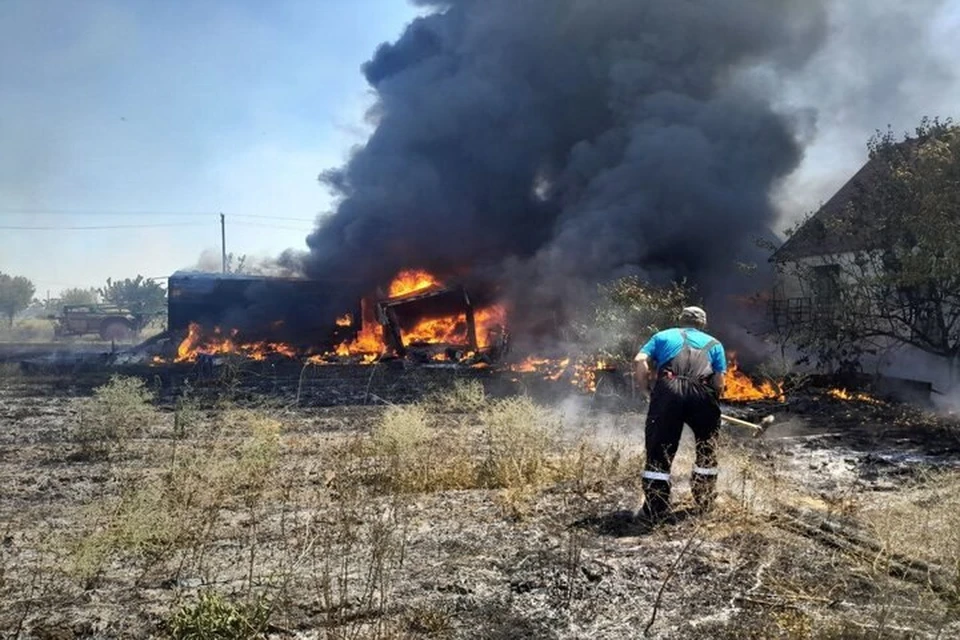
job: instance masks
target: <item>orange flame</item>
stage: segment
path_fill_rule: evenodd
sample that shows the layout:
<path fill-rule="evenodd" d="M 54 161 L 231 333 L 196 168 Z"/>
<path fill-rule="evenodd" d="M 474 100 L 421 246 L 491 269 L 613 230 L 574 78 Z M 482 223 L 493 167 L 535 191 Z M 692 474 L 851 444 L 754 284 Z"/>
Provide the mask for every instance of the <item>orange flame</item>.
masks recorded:
<path fill-rule="evenodd" d="M 491 347 L 496 336 L 501 333 L 506 324 L 506 308 L 500 305 L 495 305 L 475 311 L 474 316 L 478 346 L 481 350 Z"/>
<path fill-rule="evenodd" d="M 441 286 L 441 283 L 431 274 L 422 270 L 406 270 L 399 273 L 392 282 L 389 288 L 389 298 L 395 298 L 422 292 Z"/>
<path fill-rule="evenodd" d="M 740 370 L 737 362 L 735 353 L 729 353 L 728 370 L 725 375 L 725 386 L 723 396 L 723 400 L 734 401 L 783 400 L 785 395 L 779 385 L 769 382 L 756 383 Z"/>
<path fill-rule="evenodd" d="M 842 388 L 829 389 L 827 393 L 832 398 L 843 401 L 856 401 L 873 404 L 883 404 L 883 401 L 880 400 L 873 397 L 868 394 L 859 392 L 854 393 Z"/>
<path fill-rule="evenodd" d="M 195 362 L 200 355 L 242 354 L 255 360 L 265 360 L 268 356 L 277 354 L 293 358 L 298 356 L 297 350 L 289 345 L 262 342 L 250 344 L 238 343 L 236 329 L 227 336 L 218 328 L 206 334 L 199 324 L 191 324 L 187 335 L 178 347 L 176 362 Z M 466 315 L 460 313 L 449 316 L 419 319 L 413 327 L 403 331 L 404 344 L 451 345 L 468 345 Z M 325 364 L 336 358 L 359 357 L 365 363 L 375 362 L 387 349 L 382 326 L 364 311 L 361 329 L 354 340 L 340 344 L 330 353 L 313 355 L 307 361 L 312 364 Z M 479 349 L 491 347 L 505 325 L 506 311 L 502 306 L 495 305 L 474 311 L 474 324 Z M 440 287 L 442 283 L 434 275 L 422 270 L 406 270 L 399 273 L 389 287 L 390 298 L 396 298 L 424 292 Z M 336 319 L 336 326 L 344 328 L 354 326 L 353 314 L 346 314 Z"/>
<path fill-rule="evenodd" d="M 435 345 L 446 344 L 467 344 L 467 327 L 465 314 L 456 314 L 451 316 L 422 318 L 412 327 L 403 331 L 402 339 L 406 345 L 417 344 Z M 355 341 L 342 344 L 336 349 L 336 354 L 342 357 L 363 355 L 372 360 L 386 351 L 386 345 L 381 325 L 366 318 L 364 324 Z M 389 296 L 396 298 L 424 292 L 443 286 L 434 275 L 422 270 L 406 270 L 399 273 L 389 286 Z M 493 338 L 505 323 L 506 311 L 499 304 L 474 311 L 474 321 L 478 345 L 482 349 L 492 346 Z"/>
<path fill-rule="evenodd" d="M 237 343 L 236 338 L 239 332 L 235 329 L 230 331 L 230 335 L 226 337 L 220 327 L 216 327 L 211 334 L 204 335 L 202 327 L 196 323 L 191 323 L 188 329 L 188 333 L 178 346 L 175 362 L 180 363 L 195 362 L 201 356 L 209 356 L 234 354 L 243 355 L 255 361 L 262 361 L 273 355 L 278 355 L 290 358 L 296 358 L 299 354 L 294 347 L 286 344 L 265 342 L 245 343 Z"/>

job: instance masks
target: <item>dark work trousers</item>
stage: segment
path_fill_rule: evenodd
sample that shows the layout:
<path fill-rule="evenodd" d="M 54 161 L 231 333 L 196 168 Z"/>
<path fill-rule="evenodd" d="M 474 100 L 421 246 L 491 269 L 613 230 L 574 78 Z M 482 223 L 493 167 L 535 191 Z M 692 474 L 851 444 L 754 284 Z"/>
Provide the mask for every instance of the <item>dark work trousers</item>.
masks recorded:
<path fill-rule="evenodd" d="M 643 475 L 643 485 L 646 501 L 644 507 L 645 514 L 656 517 L 664 515 L 670 508 L 670 472 L 680 441 L 684 424 L 690 425 L 696 439 L 696 458 L 691 484 L 697 506 L 701 509 L 709 509 L 716 494 L 717 467 L 716 440 L 720 427 L 720 410 L 716 392 L 704 383 L 683 378 L 660 377 L 652 393 L 645 428 L 646 454 L 646 469 Z"/>

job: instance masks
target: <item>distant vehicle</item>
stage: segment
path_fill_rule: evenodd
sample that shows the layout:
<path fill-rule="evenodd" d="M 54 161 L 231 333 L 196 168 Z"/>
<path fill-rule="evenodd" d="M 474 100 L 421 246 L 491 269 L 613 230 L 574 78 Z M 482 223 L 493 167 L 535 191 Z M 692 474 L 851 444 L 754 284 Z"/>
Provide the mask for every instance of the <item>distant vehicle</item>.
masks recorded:
<path fill-rule="evenodd" d="M 150 320 L 150 316 L 134 313 L 119 306 L 106 304 L 88 304 L 86 305 L 68 305 L 63 307 L 60 315 L 48 317 L 55 322 L 54 334 L 57 339 L 68 337 L 79 337 L 97 334 L 103 341 L 123 341 L 135 337 Z"/>

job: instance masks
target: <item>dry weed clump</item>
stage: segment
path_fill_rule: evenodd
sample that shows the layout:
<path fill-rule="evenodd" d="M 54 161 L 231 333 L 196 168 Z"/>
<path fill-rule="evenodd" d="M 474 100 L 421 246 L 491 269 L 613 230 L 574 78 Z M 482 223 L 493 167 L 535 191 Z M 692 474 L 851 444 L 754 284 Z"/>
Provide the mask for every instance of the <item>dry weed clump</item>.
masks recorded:
<path fill-rule="evenodd" d="M 92 508 L 88 517 L 87 533 L 73 546 L 71 573 L 87 583 L 96 578 L 107 562 L 116 557 L 137 557 L 148 567 L 171 560 L 182 550 L 182 557 L 202 557 L 204 548 L 218 537 L 216 527 L 225 509 L 245 510 L 253 516 L 270 488 L 279 452 L 280 424 L 274 420 L 248 411 L 235 415 L 235 423 L 246 435 L 238 440 L 215 439 L 202 445 L 186 447 L 176 440 L 167 462 L 159 474 L 132 476 L 122 484 L 130 488 L 118 497 L 106 499 Z"/>
<path fill-rule="evenodd" d="M 154 395 L 140 378 L 114 376 L 107 384 L 95 389 L 93 397 L 83 402 L 80 407 L 79 420 L 75 430 L 75 437 L 80 446 L 79 457 L 87 459 L 106 458 L 113 452 L 122 450 L 131 436 L 156 420 L 158 413 L 152 404 Z"/>
<path fill-rule="evenodd" d="M 462 394 L 457 401 L 446 400 L 440 405 L 436 399 L 427 404 L 389 407 L 367 442 L 352 453 L 378 461 L 378 483 L 388 491 L 406 493 L 427 493 L 448 490 L 492 489 L 501 491 L 498 499 L 504 511 L 514 518 L 522 516 L 542 488 L 562 484 L 576 494 L 600 492 L 629 472 L 639 476 L 643 458 L 625 451 L 622 445 L 601 442 L 587 433 L 574 437 L 564 437 L 562 416 L 558 412 L 538 405 L 525 396 L 490 402 L 484 399 L 471 423 L 450 423 L 445 420 L 446 410 L 453 406 L 465 407 Z M 472 403 L 480 403 L 479 382 L 465 393 Z"/>
<path fill-rule="evenodd" d="M 539 407 L 527 396 L 499 400 L 483 410 L 480 415 L 487 440 L 486 458 L 481 462 L 481 479 L 484 485 L 490 488 L 510 489 L 530 485 L 538 485 L 557 479 L 557 466 L 553 464 L 561 452 L 562 423 L 559 417 Z"/>
<path fill-rule="evenodd" d="M 426 408 L 420 405 L 390 407 L 373 432 L 370 442 L 373 456 L 384 461 L 381 479 L 385 486 L 391 490 L 404 493 L 433 492 L 454 489 L 464 489 L 476 486 L 476 473 L 469 452 L 469 445 L 463 430 L 453 429 L 440 430 L 430 425 L 431 417 Z"/>

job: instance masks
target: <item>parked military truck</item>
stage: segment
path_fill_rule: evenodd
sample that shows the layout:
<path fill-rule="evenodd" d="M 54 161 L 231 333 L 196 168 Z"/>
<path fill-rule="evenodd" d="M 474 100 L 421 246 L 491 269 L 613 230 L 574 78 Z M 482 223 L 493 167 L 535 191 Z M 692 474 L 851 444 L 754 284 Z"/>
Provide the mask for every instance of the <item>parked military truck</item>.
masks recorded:
<path fill-rule="evenodd" d="M 150 320 L 149 316 L 132 312 L 119 306 L 106 304 L 87 304 L 85 305 L 67 305 L 63 307 L 60 314 L 49 318 L 54 321 L 54 334 L 57 339 L 98 335 L 103 341 L 125 341 L 134 338 Z"/>

